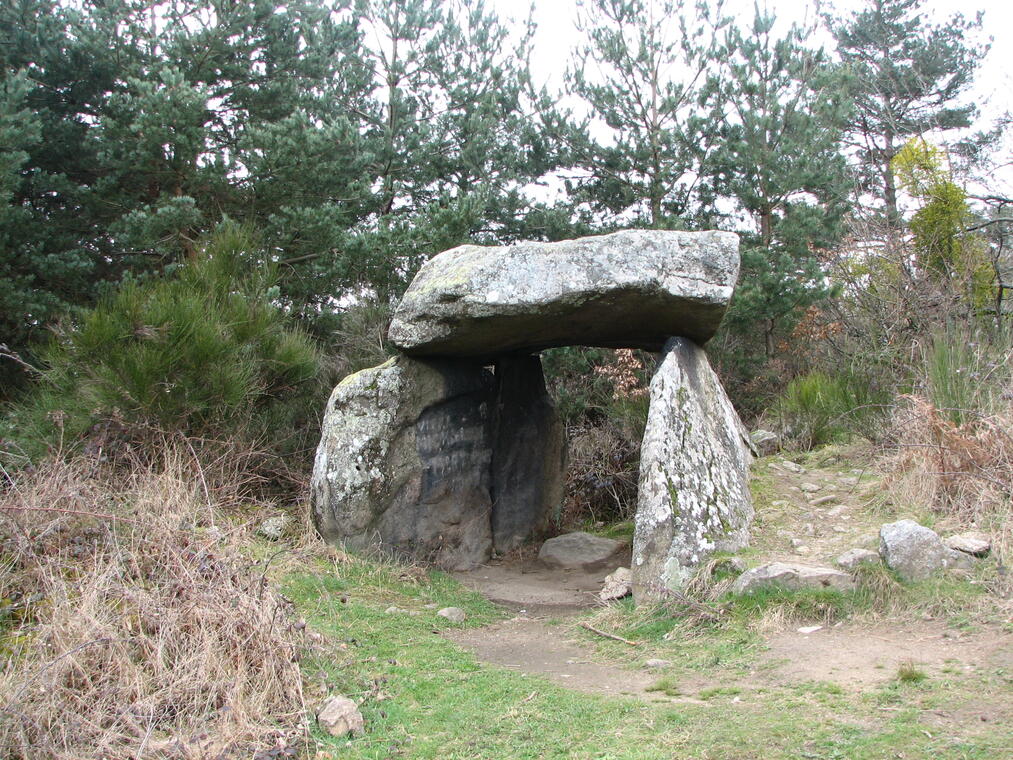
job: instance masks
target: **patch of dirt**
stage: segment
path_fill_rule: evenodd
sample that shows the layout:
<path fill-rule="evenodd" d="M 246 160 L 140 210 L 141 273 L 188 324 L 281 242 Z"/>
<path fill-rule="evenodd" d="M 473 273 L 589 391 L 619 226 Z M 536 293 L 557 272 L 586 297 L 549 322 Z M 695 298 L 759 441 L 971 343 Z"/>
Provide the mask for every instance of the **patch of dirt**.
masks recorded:
<path fill-rule="evenodd" d="M 513 610 L 549 614 L 569 614 L 600 604 L 597 596 L 607 575 L 623 563 L 619 562 L 616 566 L 592 573 L 587 573 L 577 570 L 549 570 L 532 558 L 506 558 L 501 560 L 495 560 L 472 571 L 452 573 L 458 581 L 488 598 Z M 629 566 L 625 557 L 625 566 Z"/>
<path fill-rule="evenodd" d="M 686 701 L 667 697 L 659 692 L 647 692 L 648 688 L 659 680 L 660 675 L 656 672 L 632 670 L 595 661 L 589 651 L 570 637 L 566 625 L 548 625 L 544 621 L 524 616 L 518 616 L 483 628 L 451 631 L 447 635 L 451 640 L 475 654 L 482 661 L 528 674 L 541 676 L 566 687 L 588 693 L 615 696 L 627 695 L 667 702 Z"/>
<path fill-rule="evenodd" d="M 935 676 L 945 669 L 964 675 L 973 675 L 979 670 L 1007 667 L 1013 656 L 1013 638 L 996 630 L 958 636 L 940 622 L 919 621 L 898 625 L 850 625 L 846 623 L 807 634 L 794 630 L 777 633 L 767 638 L 769 649 L 760 660 L 770 667 L 769 678 L 786 684 L 819 681 L 835 683 L 843 688 L 859 691 L 883 684 L 896 678 L 900 663 L 910 662 L 930 676 Z"/>

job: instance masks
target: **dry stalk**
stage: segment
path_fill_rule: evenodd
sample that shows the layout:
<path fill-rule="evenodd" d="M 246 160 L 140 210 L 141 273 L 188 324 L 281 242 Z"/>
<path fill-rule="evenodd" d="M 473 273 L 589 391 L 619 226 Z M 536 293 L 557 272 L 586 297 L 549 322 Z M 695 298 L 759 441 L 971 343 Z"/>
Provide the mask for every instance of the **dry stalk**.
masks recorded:
<path fill-rule="evenodd" d="M 223 507 L 237 507 L 245 484 L 228 484 L 220 472 L 198 471 L 200 460 L 189 448 L 169 445 L 157 463 L 137 464 L 127 475 L 96 477 L 93 462 L 51 463 L 0 495 L 0 525 L 14 526 L 11 517 L 20 514 L 20 529 L 0 534 L 8 568 L 0 577 L 0 598 L 18 600 L 16 613 L 0 630 L 0 648 L 7 665 L 0 674 L 0 745 L 11 760 L 242 757 L 299 745 L 305 738 L 302 680 L 298 664 L 304 635 L 292 624 L 287 603 L 267 585 L 258 566 L 242 555 L 238 532 L 218 529 Z"/>

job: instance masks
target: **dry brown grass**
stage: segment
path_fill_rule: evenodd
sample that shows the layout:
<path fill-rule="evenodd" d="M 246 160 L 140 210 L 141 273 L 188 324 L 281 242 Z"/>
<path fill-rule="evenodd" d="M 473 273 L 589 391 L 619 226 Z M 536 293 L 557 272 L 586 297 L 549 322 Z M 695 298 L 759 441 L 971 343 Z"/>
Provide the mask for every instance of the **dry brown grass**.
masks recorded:
<path fill-rule="evenodd" d="M 29 476 L 6 477 L 0 497 L 0 598 L 7 608 L 0 607 L 0 755 L 12 758 L 214 758 L 290 756 L 305 738 L 302 681 L 298 663 L 303 641 L 283 598 L 270 588 L 259 565 L 245 557 L 241 548 L 244 530 L 223 517 L 224 511 L 242 504 L 242 490 L 197 465 L 191 450 L 170 446 L 160 460 L 116 476 L 95 471 L 94 459 L 52 464 Z"/>
<path fill-rule="evenodd" d="M 907 396 L 897 410 L 894 420 L 894 439 L 900 442 L 889 462 L 893 474 L 888 481 L 895 503 L 928 505 L 943 519 L 945 527 L 956 530 L 976 529 L 991 536 L 993 553 L 1002 567 L 1008 564 L 1013 552 L 1013 408 L 1002 414 L 974 416 L 963 425 L 956 425 L 924 398 Z"/>

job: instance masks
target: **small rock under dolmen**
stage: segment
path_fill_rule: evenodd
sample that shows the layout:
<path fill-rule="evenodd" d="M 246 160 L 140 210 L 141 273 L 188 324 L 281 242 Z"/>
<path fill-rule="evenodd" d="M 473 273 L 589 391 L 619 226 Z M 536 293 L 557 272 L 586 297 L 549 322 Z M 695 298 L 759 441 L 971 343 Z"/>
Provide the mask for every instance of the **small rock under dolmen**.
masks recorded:
<path fill-rule="evenodd" d="M 620 561 L 626 545 L 619 541 L 583 532 L 572 532 L 549 539 L 543 543 L 538 555 L 539 561 L 551 568 L 592 572 L 603 569 Z"/>
<path fill-rule="evenodd" d="M 631 230 L 605 235 L 551 243 L 530 242 L 501 247 L 461 246 L 434 257 L 418 272 L 393 316 L 388 337 L 405 354 L 420 356 L 491 357 L 519 350 L 534 351 L 556 346 L 581 345 L 659 350 L 671 336 L 684 336 L 701 343 L 713 336 L 723 316 L 737 280 L 739 267 L 738 238 L 733 233 Z"/>

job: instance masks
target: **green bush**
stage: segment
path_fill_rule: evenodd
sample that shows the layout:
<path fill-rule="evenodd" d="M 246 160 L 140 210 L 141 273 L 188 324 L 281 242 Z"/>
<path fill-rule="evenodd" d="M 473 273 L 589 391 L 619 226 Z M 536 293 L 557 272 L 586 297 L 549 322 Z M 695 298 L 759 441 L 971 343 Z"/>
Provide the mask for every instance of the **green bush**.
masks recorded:
<path fill-rule="evenodd" d="M 202 245 L 197 256 L 168 275 L 142 282 L 128 281 L 57 336 L 45 356 L 47 369 L 38 390 L 10 414 L 7 435 L 29 454 L 79 437 L 103 423 L 136 435 L 146 429 L 210 437 L 270 439 L 272 449 L 283 449 L 316 418 L 321 363 L 311 339 L 287 323 L 286 315 L 277 303 L 276 274 L 245 229 L 225 224 Z"/>
<path fill-rule="evenodd" d="M 1013 381 L 1013 366 L 1010 361 L 1013 351 L 1013 334 L 1008 326 L 973 329 L 965 326 L 961 328 L 952 327 L 938 332 L 933 336 L 925 355 L 925 381 L 930 402 L 954 424 L 961 425 L 981 415 L 992 415 L 1009 407 L 1009 399 L 1004 397 Z"/>
<path fill-rule="evenodd" d="M 885 396 L 872 390 L 869 384 L 852 375 L 831 376 L 821 372 L 812 372 L 792 380 L 773 408 L 774 418 L 785 436 L 801 449 L 809 449 L 844 439 L 856 433 L 873 438 L 883 417 Z"/>

